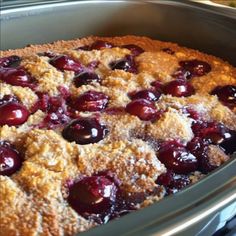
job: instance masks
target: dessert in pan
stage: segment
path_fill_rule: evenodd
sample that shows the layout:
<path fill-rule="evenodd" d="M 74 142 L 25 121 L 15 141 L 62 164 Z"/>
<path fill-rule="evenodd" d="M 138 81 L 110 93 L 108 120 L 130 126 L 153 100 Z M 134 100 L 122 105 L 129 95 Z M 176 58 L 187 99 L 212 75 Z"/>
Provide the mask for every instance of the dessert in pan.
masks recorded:
<path fill-rule="evenodd" d="M 34 45 L 21 49 L 1 52 L 0 69 L 0 176 L 1 199 L 0 204 L 1 217 L 0 221 L 1 235 L 71 235 L 120 217 L 128 213 L 147 206 L 196 182 L 227 161 L 236 148 L 236 69 L 220 59 L 170 43 L 153 40 L 145 37 L 126 36 L 110 38 L 91 37 L 69 41 L 59 41 L 51 44 Z"/>

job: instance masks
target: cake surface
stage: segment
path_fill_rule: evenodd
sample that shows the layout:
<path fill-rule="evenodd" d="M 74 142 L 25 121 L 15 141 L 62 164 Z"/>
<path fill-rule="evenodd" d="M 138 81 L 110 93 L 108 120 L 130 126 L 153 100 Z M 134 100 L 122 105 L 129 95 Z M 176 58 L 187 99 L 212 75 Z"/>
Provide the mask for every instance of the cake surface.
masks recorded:
<path fill-rule="evenodd" d="M 0 207 L 0 236 L 30 235 L 73 235 L 151 204 L 199 180 L 228 160 L 236 148 L 236 68 L 218 58 L 173 44 L 136 36 L 108 38 L 92 37 L 68 41 L 60 41 L 50 44 L 34 45 L 21 49 L 4 51 L 0 52 L 0 185 L 1 192 Z"/>

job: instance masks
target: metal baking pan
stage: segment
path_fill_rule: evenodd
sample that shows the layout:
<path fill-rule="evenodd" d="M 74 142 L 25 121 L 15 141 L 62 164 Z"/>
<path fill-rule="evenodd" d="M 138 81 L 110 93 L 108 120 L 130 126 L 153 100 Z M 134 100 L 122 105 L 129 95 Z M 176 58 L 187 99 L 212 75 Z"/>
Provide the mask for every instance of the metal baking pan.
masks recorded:
<path fill-rule="evenodd" d="M 222 58 L 236 66 L 236 11 L 225 8 L 219 8 L 185 0 L 179 1 L 162 1 L 42 1 L 12 1 L 2 4 L 0 45 L 2 50 L 13 48 L 20 48 L 30 44 L 38 44 L 60 40 L 64 40 L 91 35 L 106 36 L 114 36 L 131 34 L 136 35 L 142 35 L 161 40 L 175 42 L 181 45 L 200 50 Z M 80 235 L 86 236 L 123 235 L 174 235 L 189 236 L 196 235 L 209 236 L 213 234 L 218 226 L 222 215 L 222 209 L 230 208 L 230 213 L 226 213 L 226 218 L 236 214 L 236 157 L 234 156 L 230 161 L 197 183 L 172 196 L 167 197 L 159 202 L 104 225 L 90 230 Z"/>

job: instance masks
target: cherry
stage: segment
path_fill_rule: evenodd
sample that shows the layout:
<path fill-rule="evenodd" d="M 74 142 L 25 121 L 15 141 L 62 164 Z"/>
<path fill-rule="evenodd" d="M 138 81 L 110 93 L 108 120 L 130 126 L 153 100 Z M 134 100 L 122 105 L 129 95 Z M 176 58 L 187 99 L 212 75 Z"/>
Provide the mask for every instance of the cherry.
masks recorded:
<path fill-rule="evenodd" d="M 173 171 L 167 170 L 167 172 L 163 174 L 160 175 L 156 181 L 157 184 L 162 185 L 166 188 L 167 194 L 167 195 L 178 192 L 181 189 L 185 187 L 190 184 L 190 180 L 188 176 L 184 175 L 179 175 L 174 173 Z"/>
<path fill-rule="evenodd" d="M 163 48 L 162 51 L 167 53 L 168 54 L 172 55 L 176 53 L 170 48 Z"/>
<path fill-rule="evenodd" d="M 66 99 L 70 97 L 71 95 L 71 93 L 68 87 L 62 85 L 58 87 L 58 91 L 60 92 L 60 96 L 64 99 Z"/>
<path fill-rule="evenodd" d="M 47 103 L 47 105 L 46 109 L 47 115 L 44 120 L 45 125 L 50 128 L 54 128 L 55 126 L 68 123 L 70 119 L 68 115 L 66 103 L 65 99 L 62 97 L 56 96 L 54 97 L 45 97 L 42 99 L 46 99 Z"/>
<path fill-rule="evenodd" d="M 100 78 L 98 75 L 92 72 L 83 72 L 79 74 L 74 77 L 74 83 L 76 87 L 79 87 L 83 85 L 87 85 L 92 83 L 95 82 L 100 82 L 101 79 Z"/>
<path fill-rule="evenodd" d="M 51 129 L 55 128 L 56 126 L 60 126 L 60 125 L 68 123 L 70 119 L 63 111 L 59 110 L 60 111 L 49 113 L 48 113 L 44 119 L 44 120 L 41 126 L 40 127 L 42 128 L 47 127 Z"/>
<path fill-rule="evenodd" d="M 194 155 L 197 157 L 199 165 L 198 168 L 202 173 L 206 174 L 212 171 L 218 167 L 210 162 L 210 160 L 207 154 L 208 149 L 209 145 L 209 141 L 202 139 L 198 137 L 194 137 L 187 145 L 187 149 Z"/>
<path fill-rule="evenodd" d="M 110 63 L 110 66 L 112 70 L 123 70 L 127 72 L 133 73 L 137 73 L 137 69 L 133 56 L 132 56 L 129 55 L 124 58 L 117 61 L 114 61 Z"/>
<path fill-rule="evenodd" d="M 11 102 L 18 103 L 20 102 L 18 98 L 16 96 L 10 95 L 4 95 L 2 99 L 0 99 L 0 106 L 7 103 Z"/>
<path fill-rule="evenodd" d="M 224 103 L 225 105 L 233 108 L 236 107 L 236 86 L 231 85 L 227 85 L 225 86 L 219 86 L 214 89 L 211 93 L 213 95 L 217 95 L 220 101 Z"/>
<path fill-rule="evenodd" d="M 48 94 L 39 92 L 36 92 L 36 93 L 38 97 L 38 99 L 31 109 L 32 113 L 33 113 L 40 109 L 41 110 L 45 112 L 46 112 L 48 108 L 49 96 Z"/>
<path fill-rule="evenodd" d="M 95 42 L 91 44 L 90 49 L 91 50 L 100 50 L 106 48 L 111 48 L 115 46 L 111 43 L 100 40 L 98 40 L 96 41 Z"/>
<path fill-rule="evenodd" d="M 105 214 L 113 210 L 116 199 L 117 192 L 118 188 L 114 182 L 110 179 L 105 176 L 91 176 L 89 177 L 85 177 L 72 185 L 69 189 L 69 193 L 68 200 L 69 204 L 81 215 L 94 214 Z"/>
<path fill-rule="evenodd" d="M 173 179 L 169 185 L 169 186 L 171 189 L 175 189 L 179 190 L 185 187 L 190 184 L 190 178 L 189 180 L 188 176 L 184 175 L 180 175 L 174 174 L 174 178 Z"/>
<path fill-rule="evenodd" d="M 236 131 L 232 130 L 229 131 L 229 136 L 222 141 L 219 145 L 224 149 L 226 154 L 234 154 L 232 153 L 236 152 Z"/>
<path fill-rule="evenodd" d="M 151 87 L 152 85 L 157 91 L 161 91 L 163 88 L 163 84 L 159 81 L 154 81 L 151 83 Z"/>
<path fill-rule="evenodd" d="M 197 170 L 198 166 L 198 161 L 196 157 L 189 152 L 188 151 L 183 145 L 175 141 L 170 141 L 162 144 L 158 152 L 158 157 L 161 162 L 169 169 L 173 171 L 178 174 L 187 174 L 196 170 Z"/>
<path fill-rule="evenodd" d="M 117 61 L 111 64 L 112 70 L 117 69 L 127 71 L 129 70 L 131 66 L 129 61 L 127 60 L 122 59 L 122 60 Z"/>
<path fill-rule="evenodd" d="M 92 60 L 94 61 L 90 61 L 86 66 L 87 72 L 93 71 L 93 70 L 97 68 L 100 63 L 98 60 Z"/>
<path fill-rule="evenodd" d="M 217 168 L 218 166 L 215 165 L 211 163 L 209 158 L 207 154 L 203 153 L 203 154 L 199 160 L 199 168 L 202 173 L 206 174 L 211 172 Z"/>
<path fill-rule="evenodd" d="M 209 145 L 209 141 L 201 138 L 199 137 L 195 137 L 189 142 L 188 143 L 186 147 L 188 151 L 189 151 L 195 156 L 199 159 L 201 159 L 203 155 L 205 155 Z"/>
<path fill-rule="evenodd" d="M 192 60 L 181 61 L 179 62 L 180 68 L 178 68 L 176 72 L 172 75 L 176 78 L 181 79 L 190 79 L 194 77 L 197 77 L 202 76 L 210 72 L 211 70 L 211 66 L 206 62 L 196 59 Z"/>
<path fill-rule="evenodd" d="M 49 51 L 45 51 L 47 52 L 38 53 L 39 56 L 44 56 L 49 58 L 53 58 L 57 56 L 54 52 Z"/>
<path fill-rule="evenodd" d="M 153 91 L 149 89 L 144 89 L 146 90 L 141 90 L 137 92 L 132 93 L 131 92 L 130 97 L 132 100 L 139 99 L 145 99 L 151 101 L 156 101 L 160 98 L 161 94 L 161 93 L 157 91 Z"/>
<path fill-rule="evenodd" d="M 135 196 L 133 197 L 134 196 L 129 197 L 125 196 L 121 196 L 118 194 L 116 201 L 115 208 L 111 215 L 110 219 L 113 219 L 118 218 L 134 211 L 137 210 L 137 207 L 134 205 L 138 205 L 136 204 L 140 203 L 146 199 L 142 199 L 142 201 L 139 201 L 139 198 Z"/>
<path fill-rule="evenodd" d="M 21 58 L 15 55 L 12 56 L 0 58 L 0 68 L 3 67 L 15 67 L 19 66 L 21 59 Z"/>
<path fill-rule="evenodd" d="M 99 224 L 106 223 L 110 220 L 124 215 L 136 209 L 135 204 L 140 203 L 145 199 L 142 195 L 141 198 L 138 194 L 130 196 L 129 197 L 121 191 L 120 186 L 120 182 L 112 172 L 108 171 L 103 171 L 88 177 L 83 177 L 69 184 L 69 195 L 67 200 L 72 207 L 81 215 L 87 219 L 92 219 Z"/>
<path fill-rule="evenodd" d="M 192 124 L 192 129 L 195 135 L 195 136 L 187 145 L 187 149 L 194 155 L 198 158 L 199 162 L 199 168 L 203 173 L 207 173 L 219 167 L 211 163 L 207 154 L 209 144 L 219 145 L 222 149 L 223 148 L 226 154 L 231 154 L 236 151 L 236 145 L 235 147 L 236 139 L 236 131 L 228 129 L 222 124 L 214 122 L 208 122 L 199 120 Z"/>
<path fill-rule="evenodd" d="M 26 107 L 18 103 L 13 102 L 9 102 L 0 106 L 0 112 L 1 116 L 0 117 L 0 125 L 2 125 L 15 126 L 20 125 L 26 122 L 30 114 Z"/>
<path fill-rule="evenodd" d="M 5 142 L 0 142 L 0 175 L 5 175 L 9 176 L 19 170 L 22 164 L 22 160 L 17 150 L 15 149 L 9 144 Z"/>
<path fill-rule="evenodd" d="M 173 180 L 174 172 L 169 170 L 167 170 L 167 172 L 160 175 L 158 177 L 156 181 L 157 184 L 165 186 L 169 186 Z"/>
<path fill-rule="evenodd" d="M 183 113 L 186 114 L 187 114 L 187 116 L 195 120 L 195 121 L 200 120 L 201 117 L 199 113 L 195 110 L 190 107 L 184 107 L 182 110 Z"/>
<path fill-rule="evenodd" d="M 180 97 L 184 96 L 185 97 L 193 95 L 195 91 L 191 84 L 185 81 L 181 80 L 175 80 L 166 84 L 163 88 L 164 93 L 167 94 L 171 94 L 171 95 L 176 97 Z"/>
<path fill-rule="evenodd" d="M 76 99 L 73 104 L 73 108 L 80 111 L 89 111 L 91 112 L 104 110 L 103 109 L 107 106 L 108 102 L 108 96 L 101 92 L 93 91 L 88 91 L 78 97 Z"/>
<path fill-rule="evenodd" d="M 158 113 L 154 104 L 151 102 L 145 99 L 136 99 L 129 103 L 126 107 L 126 111 L 132 115 L 138 116 L 141 120 L 143 120 L 147 121 L 155 119 L 157 117 Z"/>
<path fill-rule="evenodd" d="M 99 224 L 106 223 L 111 219 L 117 218 L 130 212 L 136 209 L 134 205 L 141 202 L 139 197 L 137 195 L 128 197 L 121 191 L 120 187 L 120 181 L 109 171 L 103 171 L 88 177 L 82 177 L 73 182 L 71 180 L 69 186 L 69 195 L 67 200 L 71 206 L 77 213 L 81 215 L 87 219 L 91 219 Z"/>
<path fill-rule="evenodd" d="M 66 55 L 60 55 L 53 58 L 49 61 L 51 65 L 52 65 L 58 69 L 59 70 L 63 71 L 67 70 L 69 71 L 73 71 L 77 73 L 79 73 L 83 71 L 83 67 L 81 63 L 79 61 L 75 61 L 75 60 Z"/>
<path fill-rule="evenodd" d="M 194 131 L 195 136 L 197 136 L 208 141 L 208 142 L 213 144 L 220 145 L 225 141 L 228 140 L 228 141 L 232 139 L 231 134 L 232 133 L 233 135 L 233 131 L 231 131 L 224 126 L 223 124 L 214 122 L 196 121 L 198 122 L 193 123 L 192 127 L 193 133 Z"/>
<path fill-rule="evenodd" d="M 67 110 L 66 100 L 70 95 L 69 91 L 64 87 L 60 87 L 59 90 L 61 94 L 62 95 L 58 96 L 50 97 L 48 94 L 44 93 L 37 92 L 38 98 L 38 100 L 34 105 L 30 111 L 35 112 L 39 109 L 46 113 L 46 115 L 43 121 L 39 126 L 41 128 L 54 128 L 63 124 L 67 124 L 70 120 L 69 113 Z"/>
<path fill-rule="evenodd" d="M 96 143 L 103 139 L 104 139 L 108 132 L 108 130 L 105 125 L 100 124 L 100 123 L 97 119 L 93 118 L 80 118 L 75 120 L 74 120 L 66 126 L 62 132 L 62 136 L 67 140 L 71 142 L 75 142 L 78 144 L 84 145 L 85 144 Z"/>
<path fill-rule="evenodd" d="M 132 44 L 126 44 L 128 45 L 123 45 L 122 48 L 126 48 L 130 50 L 132 55 L 135 56 L 137 56 L 144 52 L 144 50 L 140 47 L 136 45 Z"/>
<path fill-rule="evenodd" d="M 30 76 L 24 69 L 20 68 L 4 68 L 0 69 L 0 79 L 8 84 L 12 84 L 10 85 L 25 87 L 34 88 L 36 87 L 36 83 L 35 79 Z"/>
<path fill-rule="evenodd" d="M 85 46 L 78 47 L 77 50 L 90 51 L 90 46 L 88 45 L 83 45 Z"/>

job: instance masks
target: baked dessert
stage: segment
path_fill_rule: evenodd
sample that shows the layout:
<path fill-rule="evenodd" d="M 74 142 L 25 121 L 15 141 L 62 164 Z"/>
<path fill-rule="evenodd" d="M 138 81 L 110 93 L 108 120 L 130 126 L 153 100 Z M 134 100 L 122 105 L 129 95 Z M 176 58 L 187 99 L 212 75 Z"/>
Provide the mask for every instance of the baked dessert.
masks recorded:
<path fill-rule="evenodd" d="M 215 57 L 171 43 L 156 41 L 145 37 L 127 36 L 123 37 L 105 38 L 93 37 L 42 45 L 33 45 L 17 50 L 1 51 L 0 70 L 0 184 L 1 193 L 0 210 L 0 235 L 56 235 L 72 235 L 149 205 L 197 181 L 228 160 L 236 147 L 236 68 Z"/>

